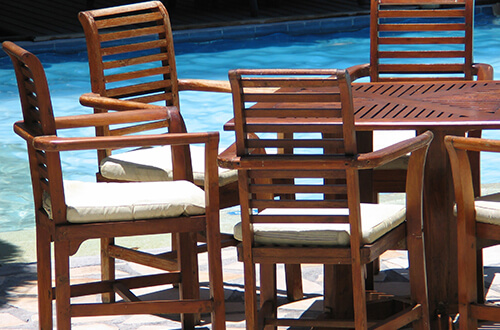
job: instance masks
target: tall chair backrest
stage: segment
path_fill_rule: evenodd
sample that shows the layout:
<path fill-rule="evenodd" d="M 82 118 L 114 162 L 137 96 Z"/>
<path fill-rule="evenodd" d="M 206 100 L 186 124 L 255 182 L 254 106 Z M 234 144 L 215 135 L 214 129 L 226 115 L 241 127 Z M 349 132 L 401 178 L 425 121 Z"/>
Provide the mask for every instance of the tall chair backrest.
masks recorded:
<path fill-rule="evenodd" d="M 144 103 L 162 102 L 162 105 L 179 107 L 177 74 L 173 41 L 171 27 L 168 12 L 159 0 L 135 4 L 87 11 L 79 13 L 79 19 L 84 29 L 87 45 L 92 92 L 101 96 Z M 160 128 L 168 126 L 167 122 L 158 122 L 115 128 L 105 126 L 97 128 L 97 135 L 120 135 Z M 107 156 L 111 155 L 111 150 L 98 151 L 98 158 L 99 162 Z M 104 112 L 108 110 L 96 108 L 95 112 Z"/>
<path fill-rule="evenodd" d="M 399 0 L 371 0 L 371 10 L 370 37 L 371 41 L 370 56 L 370 73 L 371 81 L 410 80 L 472 80 L 475 73 L 473 66 L 473 35 L 474 13 L 474 0 L 421 0 L 417 1 Z"/>
<path fill-rule="evenodd" d="M 31 53 L 10 42 L 4 42 L 2 47 L 12 60 L 17 80 L 25 128 L 33 136 L 56 135 L 56 127 L 48 85 L 44 69 L 38 58 Z M 58 152 L 46 152 L 35 149 L 32 145 L 27 144 L 32 179 L 35 208 L 45 216 L 36 218 L 47 220 L 45 226 L 51 226 L 65 222 L 66 210 L 62 180 L 60 156 Z M 51 197 L 53 222 L 49 220 L 42 208 L 43 198 Z"/>
<path fill-rule="evenodd" d="M 163 101 L 168 105 L 179 106 L 178 90 L 174 48 L 171 28 L 168 13 L 160 1 L 151 1 L 137 4 L 82 12 L 78 16 L 84 28 L 88 49 L 92 92 L 108 97 L 133 100 L 148 103 Z"/>
<path fill-rule="evenodd" d="M 229 75 L 233 90 L 240 90 L 242 93 L 233 93 L 233 100 L 235 115 L 237 156 L 248 156 L 254 148 L 277 148 L 279 154 L 290 155 L 300 153 L 320 155 L 334 155 L 345 154 L 352 155 L 357 154 L 354 125 L 354 114 L 349 74 L 341 70 L 283 70 L 272 69 L 268 70 L 233 70 Z M 321 118 L 325 125 L 308 125 L 309 122 L 317 120 Z M 266 133 L 266 138 L 258 138 L 256 133 Z M 338 125 L 328 125 L 334 121 Z M 261 125 L 260 120 L 266 123 Z"/>
<path fill-rule="evenodd" d="M 359 195 L 357 191 L 357 171 L 347 165 L 357 153 L 356 145 L 351 87 L 349 75 L 344 70 L 236 70 L 229 73 L 233 91 L 241 91 L 233 94 L 237 154 L 243 161 L 252 163 L 253 159 L 262 166 L 239 171 L 240 199 L 242 210 L 261 209 L 288 209 L 271 217 L 267 215 L 247 215 L 247 211 L 242 211 L 243 233 L 250 233 L 251 223 L 260 222 L 316 223 L 335 221 L 349 223 L 349 217 L 338 218 L 300 214 L 295 217 L 290 216 L 290 209 L 325 208 L 352 208 L 359 211 Z M 252 148 L 265 148 L 269 150 L 276 150 L 278 154 L 270 152 L 265 155 L 251 155 Z M 360 229 L 359 219 L 355 219 L 359 212 L 350 212 L 358 229 L 352 229 L 353 233 Z M 321 165 L 338 158 L 338 166 Z M 359 241 L 351 246 L 359 246 Z M 346 196 L 350 192 L 352 199 Z"/>

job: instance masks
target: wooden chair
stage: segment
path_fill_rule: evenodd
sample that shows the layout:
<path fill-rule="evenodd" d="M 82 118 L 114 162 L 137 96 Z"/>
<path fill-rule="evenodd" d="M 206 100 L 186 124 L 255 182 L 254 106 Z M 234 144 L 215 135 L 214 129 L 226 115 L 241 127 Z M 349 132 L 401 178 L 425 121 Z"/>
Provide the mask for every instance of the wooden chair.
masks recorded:
<path fill-rule="evenodd" d="M 175 107 L 54 118 L 48 86 L 43 68 L 37 57 L 11 42 L 4 42 L 2 46 L 12 60 L 17 78 L 24 120 L 14 124 L 14 131 L 26 140 L 31 171 L 36 221 L 39 324 L 41 329 L 52 329 L 52 300 L 55 299 L 58 329 L 70 329 L 72 317 L 104 315 L 137 314 L 181 314 L 182 328 L 193 329 L 199 313 L 211 313 L 213 328 L 225 329 L 225 315 L 220 248 L 217 166 L 218 133 L 167 134 L 135 136 L 75 137 L 57 137 L 57 130 L 68 128 L 122 124 L 143 121 L 145 115 L 150 122 L 161 121 L 176 126 L 180 116 Z M 61 151 L 166 145 L 183 145 L 192 143 L 204 144 L 206 152 L 206 169 L 205 192 L 175 172 L 175 181 L 136 183 L 98 183 L 63 180 L 60 157 Z M 169 261 L 142 251 L 136 251 L 109 243 L 115 237 L 146 235 L 170 232 L 178 238 L 179 270 L 135 277 L 115 279 L 114 268 L 109 268 L 109 259 L 118 258 L 161 269 L 172 269 Z M 70 285 L 70 257 L 76 253 L 81 243 L 89 239 L 101 239 L 104 243 L 101 247 L 103 262 L 102 281 Z M 192 270 L 197 269 L 196 234 L 199 230 L 207 232 L 210 296 L 201 300 L 198 280 Z M 180 299 L 168 301 L 142 301 L 130 290 L 162 284 L 179 284 Z M 70 298 L 103 293 L 103 303 L 76 303 Z M 54 246 L 55 287 L 52 287 L 51 262 L 51 242 Z M 181 155 L 184 149 L 175 147 L 173 153 Z M 123 300 L 115 303 L 115 293 Z"/>
<path fill-rule="evenodd" d="M 478 263 L 476 251 L 488 246 L 500 243 L 500 193 L 483 196 L 474 199 L 473 179 L 468 155 L 468 151 L 481 152 L 500 152 L 500 141 L 473 138 L 446 136 L 445 143 L 451 162 L 456 200 L 457 216 L 458 285 L 459 321 L 459 329 L 463 330 L 478 329 L 478 320 L 484 320 L 500 322 L 500 306 L 489 304 L 485 301 L 482 263 Z"/>
<path fill-rule="evenodd" d="M 422 200 L 423 170 L 428 146 L 432 139 L 430 132 L 379 151 L 363 154 L 357 152 L 350 76 L 343 70 L 232 70 L 229 74 L 233 95 L 236 138 L 236 153 L 225 152 L 218 158 L 228 161 L 223 166 L 233 166 L 238 169 L 242 220 L 235 228 L 235 237 L 240 241 L 238 258 L 244 262 L 245 282 L 245 304 L 247 329 L 273 329 L 279 326 L 348 327 L 363 329 L 376 325 L 367 322 L 367 294 L 365 290 L 365 265 L 376 259 L 380 254 L 406 241 L 409 250 L 411 293 L 409 306 L 391 319 L 383 322 L 384 329 L 396 329 L 413 322 L 414 329 L 425 329 L 429 327 L 422 225 Z M 330 268 L 348 264 L 352 269 L 352 297 L 343 297 L 342 303 L 354 312 L 354 321 L 326 318 L 314 320 L 277 318 L 276 267 L 278 263 L 289 264 L 318 263 Z M 410 152 L 406 213 L 403 205 L 360 204 L 359 171 L 384 164 Z M 336 306 L 330 305 L 333 279 L 325 273 L 325 291 L 324 310 L 335 311 Z M 265 148 L 277 150 L 275 154 L 252 155 L 248 152 L 253 148 Z M 260 310 L 257 305 L 256 264 L 260 264 Z M 261 135 L 259 140 L 247 133 Z M 375 228 L 386 228 L 378 232 Z"/>
<path fill-rule="evenodd" d="M 474 0 L 420 0 L 416 2 L 408 0 L 371 0 L 370 31 L 370 63 L 351 67 L 348 70 L 353 80 L 368 76 L 371 81 L 415 81 L 430 80 L 434 81 L 467 80 L 491 80 L 493 76 L 493 69 L 490 65 L 473 62 Z M 407 160 L 403 158 L 374 171 L 373 176 L 373 194 L 383 192 L 404 192 Z M 476 164 L 474 170 L 479 179 L 479 160 L 477 156 L 473 160 Z M 476 131 L 469 134 L 478 137 L 482 132 Z M 479 180 L 475 186 L 479 190 Z"/>
<path fill-rule="evenodd" d="M 231 92 L 229 82 L 197 79 L 178 79 L 177 75 L 172 32 L 168 14 L 162 3 L 158 1 L 152 1 L 128 5 L 81 12 L 79 18 L 85 32 L 89 60 L 92 94 L 83 95 L 80 100 L 82 104 L 94 107 L 96 113 L 106 112 L 108 108 L 103 108 L 103 104 L 122 109 L 129 108 L 150 108 L 150 103 L 162 102 L 179 108 L 179 90 L 194 90 L 212 92 Z M 144 181 L 171 180 L 173 167 L 169 147 L 134 150 L 118 154 L 111 154 L 111 149 L 98 151 L 98 159 L 100 166 L 99 180 Z M 221 209 L 239 204 L 237 176 L 236 171 L 219 168 L 220 204 Z M 182 167 L 194 172 L 194 183 L 203 188 L 203 149 L 191 147 L 191 152 L 187 151 Z M 159 123 L 149 124 L 145 125 L 114 129 L 105 126 L 97 128 L 97 134 L 102 136 L 127 134 L 131 132 L 153 129 L 163 126 Z M 289 298 L 293 300 L 302 298 L 302 288 L 297 266 L 288 266 Z M 235 246 L 236 242 L 232 236 L 223 234 L 222 247 Z M 115 98 L 122 102 L 113 102 Z M 256 149 L 255 153 L 264 151 Z"/>
<path fill-rule="evenodd" d="M 165 105 L 179 107 L 179 90 L 192 90 L 218 92 L 230 92 L 229 82 L 197 79 L 178 79 L 176 68 L 173 38 L 168 14 L 162 3 L 158 1 L 147 2 L 81 12 L 79 18 L 85 33 L 87 44 L 92 93 L 81 96 L 82 105 L 96 106 L 95 113 L 106 112 L 106 108 L 100 108 L 102 101 L 93 102 L 95 98 L 104 97 L 130 101 L 133 108 L 144 107 L 133 103 L 154 103 L 161 102 Z M 127 181 L 167 181 L 172 179 L 172 167 L 169 147 L 143 149 L 112 156 L 111 150 L 99 150 L 100 176 L 104 179 Z M 220 169 L 220 202 L 221 208 L 238 205 L 237 195 L 237 176 L 235 172 Z M 203 169 L 203 149 L 192 148 L 195 183 L 202 187 L 204 178 Z M 115 130 L 105 127 L 99 128 L 97 134 L 102 136 L 127 134 L 130 130 L 140 131 L 162 128 L 158 125 L 144 125 Z"/>

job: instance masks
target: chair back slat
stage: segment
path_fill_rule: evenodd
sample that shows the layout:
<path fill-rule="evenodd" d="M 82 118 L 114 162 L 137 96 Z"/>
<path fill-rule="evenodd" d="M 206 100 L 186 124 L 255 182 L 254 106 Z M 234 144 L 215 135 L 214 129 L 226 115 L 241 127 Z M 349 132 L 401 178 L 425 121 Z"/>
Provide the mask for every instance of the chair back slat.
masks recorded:
<path fill-rule="evenodd" d="M 438 0 L 412 1 L 402 0 L 371 0 L 371 29 L 370 76 L 372 81 L 409 81 L 436 78 L 440 80 L 472 80 L 474 71 L 472 54 L 473 40 L 473 0 L 458 1 Z"/>

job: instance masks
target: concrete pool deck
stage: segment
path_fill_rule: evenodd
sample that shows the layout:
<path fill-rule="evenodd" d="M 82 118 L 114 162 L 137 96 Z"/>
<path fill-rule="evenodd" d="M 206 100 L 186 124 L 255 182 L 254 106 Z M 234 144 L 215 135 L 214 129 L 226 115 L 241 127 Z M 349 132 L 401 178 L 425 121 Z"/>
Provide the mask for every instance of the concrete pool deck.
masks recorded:
<path fill-rule="evenodd" d="M 38 329 L 36 273 L 34 230 L 0 233 L 0 329 Z M 241 329 L 245 328 L 244 313 L 244 291 L 243 264 L 237 261 L 236 248 L 230 247 L 222 250 L 226 304 L 227 329 Z M 163 329 L 181 329 L 177 315 L 156 316 L 152 315 L 125 315 L 120 316 L 86 317 L 73 319 L 73 329 L 138 329 L 142 330 Z M 388 251 L 381 257 L 381 271 L 375 280 L 375 290 L 401 296 L 408 295 L 409 287 L 407 277 L 407 259 L 405 251 Z M 322 309 L 319 296 L 322 292 L 322 267 L 318 265 L 304 265 L 302 269 L 305 299 L 282 307 L 279 312 L 287 313 L 292 317 L 298 317 L 305 308 L 310 313 L 318 312 Z M 77 282 L 91 281 L 99 278 L 98 241 L 92 240 L 84 244 L 79 252 L 71 259 L 71 277 Z M 485 281 L 488 288 L 487 298 L 495 303 L 500 303 L 500 246 L 484 249 Z M 144 249 L 161 251 L 169 244 L 165 234 L 141 239 L 128 239 L 129 246 L 139 247 Z M 158 270 L 126 262 L 118 261 L 117 268 L 119 276 L 130 276 L 158 272 Z M 144 299 L 159 299 L 177 294 L 177 290 L 170 286 L 154 287 L 136 293 Z M 221 211 L 221 222 L 226 232 L 240 218 L 233 209 Z M 200 279 L 202 283 L 202 295 L 207 293 L 207 268 L 206 253 L 199 256 L 200 266 Z M 199 329 L 211 329 L 209 317 L 204 314 Z M 283 272 L 281 268 L 278 278 L 278 289 L 284 294 Z M 98 295 L 78 298 L 83 302 L 97 301 Z"/>

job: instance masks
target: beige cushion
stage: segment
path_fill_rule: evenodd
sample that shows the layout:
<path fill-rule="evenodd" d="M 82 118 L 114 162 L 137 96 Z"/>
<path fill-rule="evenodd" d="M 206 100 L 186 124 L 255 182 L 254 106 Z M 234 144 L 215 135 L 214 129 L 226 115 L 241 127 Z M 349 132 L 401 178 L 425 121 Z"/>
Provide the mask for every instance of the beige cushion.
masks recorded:
<path fill-rule="evenodd" d="M 322 224 L 254 224 L 254 238 L 257 243 L 264 244 L 287 245 L 310 245 L 333 246 L 348 246 L 350 243 L 349 224 Z M 379 204 L 369 204 L 361 203 L 362 239 L 362 243 L 372 243 L 385 234 L 399 225 L 404 222 L 406 216 L 405 207 L 401 205 Z M 266 209 L 259 214 L 309 214 L 348 215 L 348 210 L 346 209 Z M 242 241 L 241 222 L 234 227 L 234 237 L 238 240 Z"/>
<path fill-rule="evenodd" d="M 487 223 L 496 225 L 500 225 L 500 193 L 483 196 L 476 198 L 475 203 L 476 217 L 476 221 L 484 223 Z"/>
<path fill-rule="evenodd" d="M 205 195 L 203 190 L 189 181 L 151 182 L 107 183 L 100 183 L 73 181 L 64 181 L 65 197 L 67 208 L 67 221 L 75 223 L 86 223 L 95 222 L 174 217 L 185 215 L 197 215 L 205 213 Z M 51 217 L 51 201 L 48 195 L 43 200 L 44 208 Z"/>
<path fill-rule="evenodd" d="M 172 181 L 173 176 L 172 165 L 171 150 L 170 146 L 142 148 L 126 152 L 114 154 L 102 160 L 100 167 L 101 174 L 106 178 L 115 180 L 148 182 L 155 181 Z M 204 182 L 205 154 L 204 148 L 199 146 L 190 146 L 194 180 L 196 184 L 202 186 Z M 219 185 L 223 186 L 237 181 L 237 170 L 232 170 L 219 168 Z"/>

